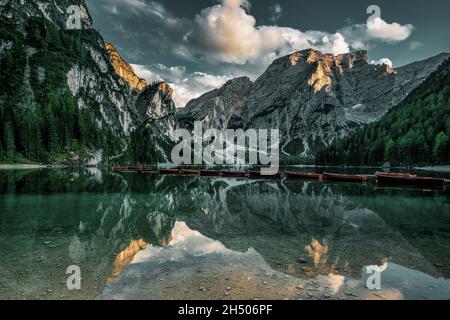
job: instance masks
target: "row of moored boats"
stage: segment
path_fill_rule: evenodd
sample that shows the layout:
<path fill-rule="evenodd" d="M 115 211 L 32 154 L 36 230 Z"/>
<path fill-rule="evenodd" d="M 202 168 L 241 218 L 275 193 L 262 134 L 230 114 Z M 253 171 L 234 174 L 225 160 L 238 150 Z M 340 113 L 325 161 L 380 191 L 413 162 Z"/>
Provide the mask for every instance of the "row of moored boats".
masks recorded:
<path fill-rule="evenodd" d="M 438 178 L 418 176 L 414 174 L 404 173 L 392 173 L 376 172 L 374 176 L 362 175 L 335 174 L 333 173 L 312 173 L 290 172 L 278 173 L 271 175 L 262 175 L 260 171 L 237 171 L 215 170 L 187 169 L 169 168 L 171 169 L 161 169 L 145 167 L 113 167 L 112 170 L 116 172 L 135 172 L 152 173 L 164 175 L 195 176 L 222 177 L 251 178 L 274 179 L 282 179 L 280 178 L 326 181 L 351 182 L 357 182 L 361 183 L 368 182 L 370 177 L 374 177 L 377 184 L 395 186 L 408 186 L 428 188 L 443 188 L 445 183 L 444 179 Z"/>

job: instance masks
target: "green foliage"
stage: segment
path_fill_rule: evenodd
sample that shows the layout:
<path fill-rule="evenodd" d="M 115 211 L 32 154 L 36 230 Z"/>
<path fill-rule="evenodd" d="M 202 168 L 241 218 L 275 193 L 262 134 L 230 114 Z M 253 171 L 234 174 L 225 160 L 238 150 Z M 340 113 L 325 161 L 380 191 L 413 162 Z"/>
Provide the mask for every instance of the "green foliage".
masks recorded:
<path fill-rule="evenodd" d="M 436 137 L 433 149 L 433 158 L 435 162 L 440 163 L 444 162 L 449 159 L 448 158 L 448 145 L 449 139 L 447 135 L 443 132 L 440 132 Z"/>
<path fill-rule="evenodd" d="M 4 134 L 6 150 L 6 159 L 9 161 L 13 161 L 15 157 L 16 148 L 15 146 L 15 142 L 14 131 L 11 123 L 10 122 L 6 122 L 4 126 Z"/>
<path fill-rule="evenodd" d="M 381 120 L 357 131 L 346 138 L 337 141 L 329 147 L 320 151 L 316 156 L 316 163 L 322 165 L 379 165 L 386 161 L 396 165 L 408 165 L 442 163 L 450 163 L 450 154 L 448 139 L 450 132 L 450 60 L 448 60 L 436 71 L 403 102 L 385 115 Z"/>
<path fill-rule="evenodd" d="M 171 142 L 167 138 L 167 140 L 162 139 L 163 135 L 159 131 L 156 126 L 153 126 L 152 123 L 144 123 L 131 134 L 130 141 L 131 158 L 134 162 L 132 163 L 148 165 L 165 161 L 164 157 L 173 146 Z M 159 145 L 161 149 L 154 147 Z"/>
<path fill-rule="evenodd" d="M 125 149 L 125 137 L 118 133 L 115 128 L 99 120 L 102 116 L 99 103 L 95 101 L 81 88 L 75 98 L 67 86 L 67 74 L 74 65 L 93 70 L 98 68 L 90 53 L 89 46 L 102 53 L 100 44 L 101 36 L 94 30 L 73 30 L 69 31 L 58 28 L 46 19 L 30 17 L 24 26 L 19 26 L 10 21 L 0 18 L 0 40 L 12 43 L 9 49 L 5 49 L 0 60 L 0 161 L 12 162 L 28 160 L 38 162 L 61 162 L 72 163 L 74 154 L 83 157 L 89 150 L 103 149 L 103 158 L 109 163 L 125 163 L 132 159 L 137 162 L 149 164 L 164 160 L 163 152 L 154 146 L 158 145 L 167 151 L 170 145 L 168 141 L 160 141 L 163 135 L 157 129 L 144 125 L 133 134 L 130 150 Z M 77 102 L 78 97 L 86 101 L 86 108 L 79 110 Z M 159 82 L 155 82 L 150 93 L 158 90 Z M 114 71 L 110 65 L 110 73 L 114 75 Z"/>
<path fill-rule="evenodd" d="M 22 161 L 24 157 L 33 161 L 43 162 L 62 161 L 69 152 L 74 152 L 79 155 L 86 154 L 88 149 L 103 148 L 106 154 L 113 154 L 122 148 L 120 139 L 109 126 L 99 130 L 94 118 L 98 108 L 97 102 L 83 110 L 79 110 L 76 99 L 67 86 L 67 73 L 73 65 L 92 68 L 97 67 L 85 45 L 89 44 L 101 51 L 96 30 L 82 30 L 66 31 L 60 29 L 47 20 L 33 17 L 27 21 L 23 34 L 12 22 L 0 18 L 0 40 L 13 42 L 11 48 L 4 51 L 0 64 L 0 126 L 1 130 L 0 141 L 0 161 Z M 31 90 L 25 86 L 25 70 L 28 65 L 30 71 L 29 78 Z"/>

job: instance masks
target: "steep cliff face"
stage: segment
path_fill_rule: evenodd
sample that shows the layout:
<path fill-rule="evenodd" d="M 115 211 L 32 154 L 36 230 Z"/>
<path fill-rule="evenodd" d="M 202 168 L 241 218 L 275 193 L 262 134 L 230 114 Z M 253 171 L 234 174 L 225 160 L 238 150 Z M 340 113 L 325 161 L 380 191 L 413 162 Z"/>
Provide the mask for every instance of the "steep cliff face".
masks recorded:
<path fill-rule="evenodd" d="M 75 5 L 80 9 L 81 25 L 81 29 L 90 29 L 93 27 L 93 23 L 87 7 L 84 0 L 4 0 L 0 0 L 0 16 L 16 22 L 20 26 L 24 26 L 30 17 L 41 17 L 46 19 L 61 28 L 66 28 L 67 24 L 67 20 L 70 16 L 69 7 Z"/>
<path fill-rule="evenodd" d="M 450 146 L 448 137 L 450 136 L 450 59 L 447 59 L 419 86 L 408 95 L 403 101 L 388 112 L 378 121 L 352 134 L 347 138 L 334 143 L 329 147 L 319 152 L 316 156 L 316 163 L 323 165 L 381 165 L 388 162 L 392 165 L 402 166 L 427 165 L 439 163 L 445 164 L 450 162 Z M 409 71 L 415 70 L 410 67 Z"/>
<path fill-rule="evenodd" d="M 386 65 L 371 65 L 368 61 L 368 52 L 362 51 L 334 56 L 311 49 L 297 52 L 274 61 L 262 75 L 243 93 L 238 102 L 232 101 L 223 112 L 213 104 L 199 103 L 199 101 L 219 101 L 229 99 L 225 92 L 226 86 L 219 90 L 215 90 L 188 104 L 185 110 L 180 112 L 183 118 L 200 119 L 202 115 L 209 115 L 204 121 L 207 126 L 216 126 L 224 123 L 233 128 L 278 128 L 282 137 L 282 150 L 284 154 L 308 156 L 314 154 L 321 146 L 328 145 L 337 138 L 345 136 L 355 128 L 376 121 L 393 106 L 400 102 L 430 74 L 445 59 L 445 54 L 403 67 L 395 70 Z M 223 117 L 229 121 L 222 121 Z"/>
<path fill-rule="evenodd" d="M 124 60 L 122 58 L 119 53 L 111 43 L 106 42 L 105 47 L 109 55 L 110 61 L 116 73 L 121 77 L 126 80 L 128 84 L 133 90 L 136 89 L 141 91 L 147 87 L 147 81 L 144 79 L 138 77 L 135 73 L 133 68 Z"/>
<path fill-rule="evenodd" d="M 206 127 L 223 128 L 228 127 L 231 118 L 238 110 L 242 103 L 249 94 L 253 84 L 248 77 L 242 77 L 228 81 L 222 88 L 214 90 L 205 94 L 200 97 L 189 102 L 184 109 L 179 109 L 177 116 L 181 126 L 192 128 L 194 120 L 203 122 Z"/>
<path fill-rule="evenodd" d="M 111 45 L 106 44 L 96 30 L 92 29 L 92 21 L 84 0 L 50 0 L 30 1 L 0 0 L 0 64 L 2 69 L 0 95 L 0 105 L 3 111 L 0 117 L 1 127 L 7 127 L 8 134 L 2 134 L 0 145 L 0 160 L 5 159 L 9 161 L 23 157 L 44 162 L 53 161 L 63 161 L 66 157 L 81 159 L 87 163 L 96 163 L 107 158 L 117 162 L 125 162 L 133 160 L 130 143 L 132 133 L 145 121 L 136 109 L 136 96 L 146 88 L 146 82 L 136 76 L 131 68 Z M 167 132 L 163 124 L 152 131 L 154 147 L 158 151 L 152 160 L 156 161 L 165 157 L 158 143 L 160 139 L 165 140 Z M 67 26 L 73 12 L 70 7 L 75 5 L 79 9 L 81 20 L 80 25 L 74 29 Z M 26 134 L 21 131 L 24 126 L 31 128 Z"/>
<path fill-rule="evenodd" d="M 166 133 L 171 138 L 176 128 L 176 109 L 174 101 L 172 100 L 173 94 L 172 88 L 165 82 L 159 82 L 147 87 L 139 96 L 136 103 L 136 107 L 141 120 L 145 123 L 150 122 L 154 125 L 158 126 L 161 131 Z"/>

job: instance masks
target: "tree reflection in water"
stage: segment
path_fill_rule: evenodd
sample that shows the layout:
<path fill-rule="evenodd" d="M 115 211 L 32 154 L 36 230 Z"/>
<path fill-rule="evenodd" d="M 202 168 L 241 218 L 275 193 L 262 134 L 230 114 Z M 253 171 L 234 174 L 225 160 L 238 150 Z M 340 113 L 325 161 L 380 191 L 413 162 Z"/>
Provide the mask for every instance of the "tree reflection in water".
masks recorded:
<path fill-rule="evenodd" d="M 218 240 L 228 249 L 237 252 L 246 252 L 251 248 L 261 255 L 273 270 L 301 278 L 309 278 L 330 273 L 358 278 L 364 266 L 393 261 L 434 276 L 449 276 L 437 270 L 434 264 L 427 262 L 427 253 L 421 246 L 427 238 L 413 241 L 380 217 L 379 212 L 389 211 L 391 216 L 401 217 L 403 213 L 398 207 L 392 212 L 389 202 L 374 204 L 375 199 L 382 198 L 372 186 L 330 184 L 302 181 L 254 181 L 243 179 L 234 179 L 195 177 L 166 177 L 157 175 L 113 174 L 93 170 L 86 172 L 49 171 L 0 173 L 0 243 L 4 257 L 0 263 L 1 278 L 26 283 L 26 291 L 8 284 L 7 280 L 0 280 L 3 288 L 12 297 L 29 294 L 36 297 L 49 286 L 58 287 L 65 281 L 63 270 L 66 265 L 76 264 L 88 271 L 85 277 L 89 294 L 96 295 L 107 282 L 112 282 L 135 257 L 144 248 L 162 248 L 172 244 L 172 233 L 177 221 L 184 221 L 188 227 L 211 239 Z M 434 213 L 442 211 L 438 219 L 450 210 L 450 205 L 439 195 L 435 195 Z M 400 194 L 418 207 L 431 204 L 406 191 Z M 18 275 L 36 272 L 28 267 L 36 258 L 42 262 L 36 266 L 40 281 Z M 448 244 L 448 238 L 439 243 L 444 249 Z M 400 195 L 391 194 L 390 201 L 395 201 Z M 408 223 L 412 226 L 415 217 L 408 216 Z M 420 220 L 422 230 L 426 225 Z"/>

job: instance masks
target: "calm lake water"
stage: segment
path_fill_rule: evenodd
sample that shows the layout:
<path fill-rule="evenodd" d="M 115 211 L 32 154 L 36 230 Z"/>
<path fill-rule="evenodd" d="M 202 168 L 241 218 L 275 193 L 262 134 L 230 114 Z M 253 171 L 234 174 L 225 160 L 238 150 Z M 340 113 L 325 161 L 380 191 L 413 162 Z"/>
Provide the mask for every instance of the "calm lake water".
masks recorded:
<path fill-rule="evenodd" d="M 159 176 L 151 174 L 115 174 L 92 169 L 80 172 L 62 170 L 0 171 L 0 299 L 367 299 L 450 299 L 450 197 L 442 192 L 377 187 L 372 184 L 323 183 L 306 181 L 256 180 L 225 178 Z M 376 265 L 381 267 L 381 290 L 366 289 L 368 274 L 365 268 Z M 66 269 L 74 265 L 81 269 L 81 290 L 68 290 Z"/>

